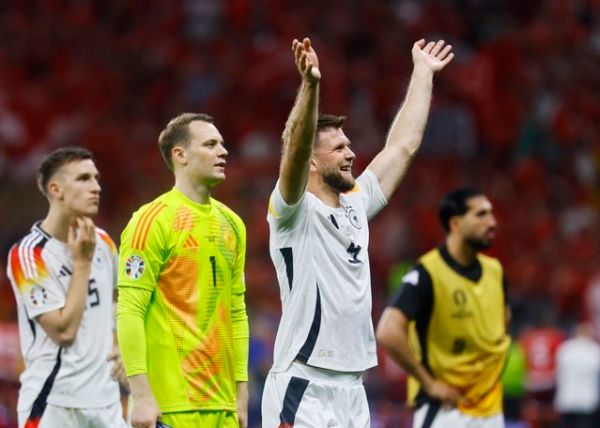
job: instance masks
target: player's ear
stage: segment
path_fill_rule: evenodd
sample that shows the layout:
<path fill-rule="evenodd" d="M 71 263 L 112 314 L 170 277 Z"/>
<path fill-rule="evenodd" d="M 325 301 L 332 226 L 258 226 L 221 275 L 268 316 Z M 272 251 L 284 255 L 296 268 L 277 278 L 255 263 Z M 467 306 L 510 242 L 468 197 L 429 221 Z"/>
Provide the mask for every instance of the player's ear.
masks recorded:
<path fill-rule="evenodd" d="M 62 197 L 63 193 L 62 187 L 58 181 L 54 179 L 51 179 L 48 183 L 46 187 L 46 193 L 49 199 L 59 199 Z"/>
<path fill-rule="evenodd" d="M 187 163 L 187 158 L 185 149 L 182 146 L 176 145 L 172 148 L 171 152 L 173 165 L 178 164 L 182 165 L 186 165 Z"/>
<path fill-rule="evenodd" d="M 461 218 L 463 217 L 456 215 L 450 218 L 448 224 L 450 233 L 451 232 L 459 230 Z"/>

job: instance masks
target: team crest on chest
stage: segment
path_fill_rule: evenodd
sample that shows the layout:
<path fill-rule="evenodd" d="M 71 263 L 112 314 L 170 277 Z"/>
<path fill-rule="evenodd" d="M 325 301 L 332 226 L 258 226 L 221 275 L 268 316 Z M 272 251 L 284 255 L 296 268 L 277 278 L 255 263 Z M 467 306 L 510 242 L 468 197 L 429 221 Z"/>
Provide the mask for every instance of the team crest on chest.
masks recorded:
<path fill-rule="evenodd" d="M 125 271 L 127 276 L 133 279 L 139 279 L 142 275 L 145 269 L 145 264 L 143 260 L 140 256 L 136 255 L 132 255 L 127 259 L 125 267 Z"/>
<path fill-rule="evenodd" d="M 236 246 L 235 235 L 232 230 L 226 229 L 223 233 L 223 241 L 226 248 L 230 251 L 234 251 Z"/>
<path fill-rule="evenodd" d="M 355 209 L 351 206 L 346 206 L 348 207 L 345 207 L 346 214 L 351 225 L 357 229 L 361 229 L 362 227 L 362 223 Z"/>

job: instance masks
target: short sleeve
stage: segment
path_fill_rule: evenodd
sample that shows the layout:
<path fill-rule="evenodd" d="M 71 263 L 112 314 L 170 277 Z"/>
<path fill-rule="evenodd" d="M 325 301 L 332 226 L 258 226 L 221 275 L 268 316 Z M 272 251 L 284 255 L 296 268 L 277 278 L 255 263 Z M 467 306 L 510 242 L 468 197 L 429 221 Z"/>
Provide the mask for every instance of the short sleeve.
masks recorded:
<path fill-rule="evenodd" d="M 118 277 L 118 251 L 116 245 L 112 239 L 107 232 L 97 227 L 96 229 L 97 234 L 101 240 L 105 243 L 108 248 L 113 274 L 113 288 L 116 288 Z"/>
<path fill-rule="evenodd" d="M 9 254 L 8 267 L 8 275 L 18 301 L 22 303 L 30 320 L 42 314 L 62 308 L 65 303 L 65 292 L 49 268 L 50 263 L 46 260 L 42 245 L 28 245 L 24 242 L 14 245 Z"/>
<path fill-rule="evenodd" d="M 422 315 L 430 313 L 433 305 L 433 292 L 431 279 L 428 273 L 421 265 L 418 265 L 403 277 L 401 286 L 398 292 L 394 297 L 390 305 L 397 308 L 405 314 L 408 319 L 413 320 L 421 317 Z"/>
<path fill-rule="evenodd" d="M 276 184 L 269 201 L 268 214 L 267 219 L 277 225 L 278 229 L 293 229 L 297 224 L 301 216 L 306 213 L 308 200 L 306 190 L 303 194 L 301 198 L 297 203 L 290 205 L 286 202 L 281 194 L 280 187 L 280 183 L 279 180 Z"/>
<path fill-rule="evenodd" d="M 154 291 L 164 262 L 168 244 L 168 239 L 165 221 L 166 205 L 156 201 L 136 212 L 122 234 L 119 254 L 118 287 L 135 287 Z"/>
<path fill-rule="evenodd" d="M 367 169 L 357 179 L 357 185 L 354 191 L 359 191 L 365 207 L 368 219 L 371 220 L 381 209 L 387 205 L 387 201 L 381 190 L 379 183 L 374 173 Z"/>

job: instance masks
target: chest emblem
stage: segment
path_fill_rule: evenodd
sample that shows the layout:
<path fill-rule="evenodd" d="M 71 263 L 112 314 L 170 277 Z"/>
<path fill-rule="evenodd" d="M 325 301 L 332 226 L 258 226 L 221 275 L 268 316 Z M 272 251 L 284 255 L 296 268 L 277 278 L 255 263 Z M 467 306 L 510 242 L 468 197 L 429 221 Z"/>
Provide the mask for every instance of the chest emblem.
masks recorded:
<path fill-rule="evenodd" d="M 235 250 L 236 242 L 234 233 L 230 230 L 225 230 L 223 233 L 223 238 L 224 244 L 227 249 L 232 252 Z"/>
<path fill-rule="evenodd" d="M 451 314 L 451 317 L 455 319 L 464 319 L 473 317 L 474 315 L 473 311 L 469 310 L 467 307 L 467 295 L 464 290 L 458 289 L 452 293 L 452 298 L 456 308 Z"/>
<path fill-rule="evenodd" d="M 140 256 L 136 255 L 132 255 L 127 259 L 125 267 L 125 271 L 127 276 L 133 279 L 139 279 L 142 275 L 145 269 L 145 264 L 143 260 Z"/>
<path fill-rule="evenodd" d="M 349 206 L 350 207 L 346 207 L 346 214 L 348 218 L 351 225 L 357 229 L 361 229 L 362 227 L 362 223 L 356 211 L 353 207 Z"/>

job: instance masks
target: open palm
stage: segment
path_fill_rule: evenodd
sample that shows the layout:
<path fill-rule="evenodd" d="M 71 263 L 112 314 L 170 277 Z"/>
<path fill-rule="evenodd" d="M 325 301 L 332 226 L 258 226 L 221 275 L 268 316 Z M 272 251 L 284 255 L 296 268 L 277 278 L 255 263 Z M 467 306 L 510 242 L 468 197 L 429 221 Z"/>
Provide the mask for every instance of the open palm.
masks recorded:
<path fill-rule="evenodd" d="M 310 82 L 316 82 L 320 80 L 321 76 L 319 68 L 319 64 L 317 55 L 315 51 L 312 47 L 311 42 L 309 38 L 304 38 L 302 42 L 295 39 L 292 44 L 292 49 L 294 53 L 296 65 L 302 77 Z"/>
<path fill-rule="evenodd" d="M 444 68 L 454 57 L 454 53 L 452 53 L 452 45 L 445 45 L 444 40 L 439 40 L 437 43 L 432 41 L 428 42 L 422 39 L 413 44 L 412 52 L 413 62 L 415 66 L 420 65 L 425 66 L 434 72 L 436 72 Z"/>

